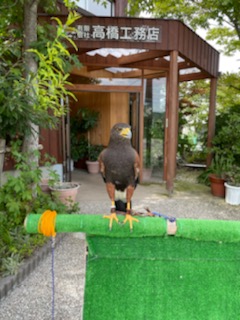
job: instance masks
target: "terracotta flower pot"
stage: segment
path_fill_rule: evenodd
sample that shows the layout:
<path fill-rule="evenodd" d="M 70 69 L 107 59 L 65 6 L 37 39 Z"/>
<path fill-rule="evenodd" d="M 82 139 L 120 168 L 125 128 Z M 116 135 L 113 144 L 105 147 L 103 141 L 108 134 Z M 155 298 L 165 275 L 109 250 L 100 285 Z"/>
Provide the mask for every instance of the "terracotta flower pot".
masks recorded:
<path fill-rule="evenodd" d="M 88 172 L 94 174 L 99 173 L 99 162 L 97 161 L 86 161 Z"/>
<path fill-rule="evenodd" d="M 224 182 L 225 184 L 225 179 L 219 177 L 213 174 L 212 173 L 209 177 L 211 188 L 211 193 L 215 196 L 224 198 L 225 196 L 225 189 Z"/>
<path fill-rule="evenodd" d="M 54 185 L 53 187 L 50 187 L 51 191 L 57 196 L 62 203 L 69 206 L 70 205 L 74 202 L 75 202 L 79 187 L 80 187 L 78 183 L 70 182 L 65 182 Z"/>

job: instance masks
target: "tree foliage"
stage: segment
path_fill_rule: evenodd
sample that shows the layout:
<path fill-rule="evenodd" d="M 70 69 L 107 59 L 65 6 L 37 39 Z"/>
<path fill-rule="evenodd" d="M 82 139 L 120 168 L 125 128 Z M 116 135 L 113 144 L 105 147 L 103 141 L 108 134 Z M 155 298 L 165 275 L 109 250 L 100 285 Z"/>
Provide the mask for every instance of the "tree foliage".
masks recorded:
<path fill-rule="evenodd" d="M 239 50 L 240 50 L 240 19 L 239 0 L 223 0 L 219 1 L 211 0 L 183 0 L 179 1 L 171 0 L 164 0 L 160 1 L 154 0 L 129 0 L 130 8 L 130 12 L 132 15 L 140 12 L 145 12 L 150 13 L 153 17 L 164 18 L 179 19 L 186 24 L 190 25 L 194 29 L 200 27 L 207 30 L 207 38 L 217 40 L 218 43 L 224 46 L 224 50 L 226 54 L 231 54 Z"/>
<path fill-rule="evenodd" d="M 178 150 L 180 157 L 188 162 L 200 162 L 205 160 L 206 156 L 207 127 L 208 116 L 209 100 L 209 80 L 201 80 L 195 81 L 185 82 L 181 83 L 180 87 L 179 112 L 179 127 Z"/>
<path fill-rule="evenodd" d="M 7 38 L 2 36 L 0 39 L 0 138 L 6 138 L 6 136 L 13 137 L 17 134 L 24 134 L 29 133 L 29 126 L 28 124 L 29 120 L 37 124 L 42 115 L 41 112 L 36 112 L 32 106 L 32 97 L 26 94 L 32 85 L 23 77 L 23 63 L 21 55 L 21 41 L 14 38 L 14 34 L 12 32 L 11 37 Z"/>
<path fill-rule="evenodd" d="M 239 162 L 240 158 L 240 150 L 239 146 L 240 132 L 239 127 L 240 129 L 240 89 L 239 80 L 240 74 L 232 74 L 228 73 L 222 75 L 219 79 L 217 94 L 216 121 L 215 137 L 213 140 L 213 151 L 224 157 L 231 158 L 236 162 Z M 198 146 L 201 150 L 206 151 L 207 129 L 209 102 L 209 80 L 200 80 L 198 81 L 181 83 L 180 88 L 179 124 L 179 151 L 182 157 L 190 154 L 194 155 L 194 145 L 191 138 L 193 135 L 197 136 Z"/>
<path fill-rule="evenodd" d="M 240 72 L 236 73 L 230 73 L 222 74 L 218 81 L 217 100 L 218 112 L 224 111 L 223 110 L 235 105 L 239 105 L 240 107 Z"/>
<path fill-rule="evenodd" d="M 28 52 L 34 56 L 38 64 L 38 69 L 36 73 L 30 73 L 27 79 L 24 75 L 27 67 L 24 63 L 26 53 L 23 48 L 23 9 L 24 3 L 29 0 L 10 1 L 2 0 L 0 7 L 1 12 L 0 21 L 0 128 L 0 138 L 13 137 L 16 135 L 24 135 L 32 133 L 30 123 L 38 125 L 52 127 L 55 123 L 57 119 L 49 116 L 49 109 L 55 117 L 63 114 L 65 110 L 60 103 L 60 99 L 68 95 L 72 95 L 69 91 L 65 89 L 65 85 L 68 84 L 69 68 L 73 63 L 78 66 L 80 65 L 75 56 L 70 54 L 66 48 L 66 41 L 69 41 L 74 46 L 72 40 L 68 38 L 67 32 L 72 30 L 71 24 L 80 17 L 74 10 L 70 13 L 65 25 L 57 18 L 54 28 L 51 28 L 51 32 L 44 31 L 46 27 L 42 26 L 38 27 L 40 42 L 31 43 L 32 48 Z M 43 5 L 47 5 L 48 10 L 56 9 L 56 0 L 45 0 L 39 2 Z M 72 2 L 65 0 L 66 4 L 72 5 Z M 50 30 L 49 25 L 46 30 Z"/>
<path fill-rule="evenodd" d="M 33 84 L 37 99 L 35 106 L 35 110 L 52 110 L 55 116 L 63 115 L 65 111 L 60 104 L 60 99 L 68 96 L 75 97 L 65 86 L 71 83 L 67 80 L 70 74 L 68 72 L 73 62 L 77 66 L 81 66 L 76 56 L 70 54 L 63 41 L 68 41 L 77 50 L 75 43 L 67 36 L 67 32 L 73 30 L 71 26 L 80 16 L 75 12 L 70 12 L 67 20 L 64 25 L 58 18 L 54 18 L 58 25 L 56 34 L 52 41 L 47 41 L 45 52 L 41 52 L 37 49 L 30 49 L 29 51 L 35 54 L 38 60 L 38 70 L 36 75 L 33 75 Z"/>

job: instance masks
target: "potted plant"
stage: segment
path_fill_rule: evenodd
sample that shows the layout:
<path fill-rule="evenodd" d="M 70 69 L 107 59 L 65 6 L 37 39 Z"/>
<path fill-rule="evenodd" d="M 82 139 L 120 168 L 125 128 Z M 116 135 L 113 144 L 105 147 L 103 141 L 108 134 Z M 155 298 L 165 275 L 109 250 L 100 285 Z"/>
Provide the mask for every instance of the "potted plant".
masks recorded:
<path fill-rule="evenodd" d="M 80 137 L 74 136 L 71 132 L 71 159 L 73 160 L 75 168 L 84 168 L 85 162 L 87 157 L 88 147 L 88 142 L 86 138 L 84 136 Z"/>
<path fill-rule="evenodd" d="M 52 194 L 53 198 L 57 198 L 61 202 L 66 205 L 69 209 L 74 205 L 79 187 L 79 184 L 74 182 L 61 182 L 61 178 L 59 174 L 51 165 L 55 162 L 55 158 L 48 156 L 50 155 L 45 155 L 45 160 L 47 160 L 44 164 L 46 169 L 47 169 L 44 175 L 44 178 L 42 178 L 40 184 L 39 182 L 39 186 L 43 192 Z M 41 172 L 41 178 L 43 173 L 44 172 Z"/>
<path fill-rule="evenodd" d="M 49 177 L 48 184 L 51 191 L 53 197 L 56 197 L 64 204 L 69 208 L 71 208 L 76 200 L 77 193 L 80 186 L 78 183 L 74 182 L 61 182 L 58 173 L 54 170 L 49 170 Z"/>
<path fill-rule="evenodd" d="M 232 165 L 232 159 L 227 157 L 224 155 L 219 153 L 215 153 L 214 157 L 210 166 L 208 167 L 207 172 L 210 183 L 211 188 L 211 192 L 214 196 L 221 197 L 225 197 L 225 188 L 224 183 L 226 182 L 227 174 Z"/>
<path fill-rule="evenodd" d="M 227 177 L 227 181 L 225 182 L 226 192 L 225 200 L 228 204 L 235 205 L 239 205 L 240 203 L 240 167 L 236 165 L 233 165 L 230 171 L 228 172 Z"/>
<path fill-rule="evenodd" d="M 80 108 L 75 115 L 71 116 L 70 123 L 71 131 L 70 136 L 71 134 L 71 156 L 73 160 L 76 167 L 85 169 L 85 163 L 87 156 L 88 152 L 89 136 L 89 130 L 93 129 L 96 125 L 98 121 L 99 116 L 99 112 L 85 108 Z"/>
<path fill-rule="evenodd" d="M 55 196 L 64 204 L 68 207 L 71 207 L 74 203 L 76 201 L 76 197 L 78 192 L 79 187 L 80 187 L 78 183 L 74 182 L 59 182 L 49 187 L 52 193 L 54 197 Z"/>
<path fill-rule="evenodd" d="M 86 161 L 87 167 L 89 173 L 98 173 L 99 171 L 99 165 L 98 158 L 100 153 L 103 149 L 103 146 L 101 145 L 97 145 L 89 144 L 88 149 L 88 160 Z"/>

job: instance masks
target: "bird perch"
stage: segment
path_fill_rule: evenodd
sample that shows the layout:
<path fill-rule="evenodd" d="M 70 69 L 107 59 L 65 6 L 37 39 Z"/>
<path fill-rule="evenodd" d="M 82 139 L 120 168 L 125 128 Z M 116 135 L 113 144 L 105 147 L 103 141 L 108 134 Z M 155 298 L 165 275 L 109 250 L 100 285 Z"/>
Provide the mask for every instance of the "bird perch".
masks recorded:
<path fill-rule="evenodd" d="M 55 231 L 59 233 L 83 232 L 87 234 L 112 237 L 158 237 L 156 236 L 163 237 L 173 233 L 177 237 L 200 240 L 209 241 L 235 242 L 240 241 L 240 221 L 207 220 L 179 219 L 172 225 L 165 219 L 154 217 L 138 217 L 139 223 L 135 224 L 134 228 L 131 234 L 128 226 L 115 224 L 110 232 L 102 215 L 88 214 L 71 215 L 67 214 L 58 214 L 56 218 Z M 25 228 L 28 233 L 38 233 L 38 225 L 41 214 L 29 214 L 25 220 Z M 175 232 L 169 232 L 170 228 L 175 226 L 176 228 Z M 124 216 L 119 216 L 120 221 L 124 219 Z"/>

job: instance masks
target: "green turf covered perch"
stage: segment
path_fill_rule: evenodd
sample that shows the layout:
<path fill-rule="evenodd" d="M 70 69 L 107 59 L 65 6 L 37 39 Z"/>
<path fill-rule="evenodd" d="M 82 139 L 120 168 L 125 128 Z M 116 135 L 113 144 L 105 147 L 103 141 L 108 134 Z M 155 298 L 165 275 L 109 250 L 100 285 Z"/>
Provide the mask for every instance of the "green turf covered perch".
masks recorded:
<path fill-rule="evenodd" d="M 159 218 L 139 218 L 139 223 L 135 223 L 131 234 L 128 226 L 122 226 L 114 224 L 111 233 L 108 229 L 108 221 L 103 219 L 101 215 L 64 215 L 58 214 L 56 221 L 56 232 L 83 232 L 87 233 L 88 253 L 84 301 L 84 320 L 206 320 L 219 320 L 238 319 L 240 307 L 240 221 L 201 220 L 177 219 L 177 232 L 175 236 L 167 236 L 166 220 Z M 26 230 L 31 233 L 36 233 L 40 215 L 30 214 L 26 220 Z"/>
<path fill-rule="evenodd" d="M 129 225 L 123 225 L 121 226 L 114 223 L 112 231 L 109 231 L 108 226 L 108 221 L 103 219 L 103 215 L 82 214 L 78 215 L 58 214 L 56 220 L 56 233 L 82 232 L 89 234 L 112 237 L 132 237 L 163 236 L 167 235 L 167 223 L 165 219 L 154 217 L 138 217 L 141 223 L 135 223 L 132 234 L 129 230 Z M 181 219 L 177 219 L 177 231 L 175 236 L 199 240 L 212 241 L 235 242 L 240 241 L 240 221 L 207 220 Z M 25 228 L 28 233 L 38 233 L 38 223 L 41 216 L 40 214 L 29 214 L 25 221 Z M 119 220 L 123 220 L 125 216 L 119 216 Z"/>

